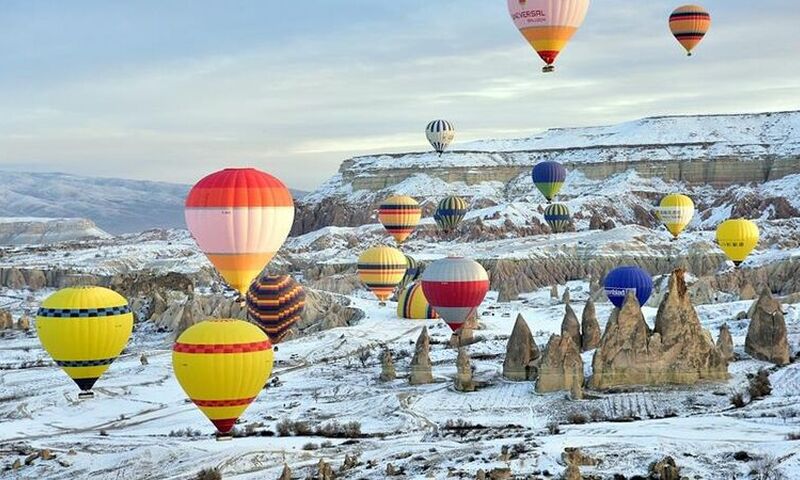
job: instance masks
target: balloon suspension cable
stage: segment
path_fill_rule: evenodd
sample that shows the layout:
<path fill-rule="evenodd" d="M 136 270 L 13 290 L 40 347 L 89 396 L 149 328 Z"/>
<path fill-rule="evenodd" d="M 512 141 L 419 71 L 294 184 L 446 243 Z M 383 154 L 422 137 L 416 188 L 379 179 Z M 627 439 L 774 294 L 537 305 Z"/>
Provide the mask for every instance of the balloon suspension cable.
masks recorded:
<path fill-rule="evenodd" d="M 83 391 L 79 392 L 78 397 L 79 400 L 83 400 L 90 399 L 94 398 L 94 392 L 90 390 L 88 391 Z"/>

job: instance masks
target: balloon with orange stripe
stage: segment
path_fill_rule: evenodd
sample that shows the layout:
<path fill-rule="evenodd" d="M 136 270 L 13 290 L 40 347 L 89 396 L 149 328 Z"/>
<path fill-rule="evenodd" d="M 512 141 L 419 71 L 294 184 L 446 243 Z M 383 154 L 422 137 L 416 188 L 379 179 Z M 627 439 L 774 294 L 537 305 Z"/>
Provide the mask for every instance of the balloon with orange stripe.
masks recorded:
<path fill-rule="evenodd" d="M 553 71 L 556 58 L 564 48 L 582 24 L 589 8 L 590 0 L 508 0 L 508 7 L 509 13 L 515 25 L 546 64 L 543 69 L 545 73 Z"/>
<path fill-rule="evenodd" d="M 393 236 L 396 242 L 400 244 L 408 238 L 414 230 L 420 221 L 422 212 L 421 208 L 416 200 L 409 196 L 393 196 L 386 199 L 380 206 L 378 212 L 378 216 L 380 221 L 389 234 Z"/>
<path fill-rule="evenodd" d="M 241 320 L 229 319 L 210 319 L 191 326 L 180 335 L 173 348 L 172 363 L 177 380 L 189 398 L 209 419 L 221 434 L 229 434 L 236 421 L 248 407 L 264 387 L 271 373 L 273 365 L 273 350 L 269 338 L 258 326 Z"/>
<path fill-rule="evenodd" d="M 200 247 L 227 283 L 243 296 L 252 282 L 270 261 L 287 238 L 294 220 L 294 206 L 291 193 L 281 181 L 268 174 L 253 168 L 229 168 L 211 174 L 199 181 L 190 191 L 185 204 L 185 217 L 188 228 Z"/>
<path fill-rule="evenodd" d="M 395 248 L 384 246 L 370 248 L 363 252 L 358 259 L 357 270 L 359 279 L 370 289 L 381 302 L 385 302 L 393 293 L 395 289 L 405 275 L 408 266 L 406 256 Z"/>
<path fill-rule="evenodd" d="M 696 5 L 684 5 L 674 10 L 670 16 L 669 21 L 669 27 L 674 36 L 687 52 L 687 56 L 691 56 L 694 49 L 703 39 L 710 28 L 711 22 L 711 16 L 703 7 Z"/>

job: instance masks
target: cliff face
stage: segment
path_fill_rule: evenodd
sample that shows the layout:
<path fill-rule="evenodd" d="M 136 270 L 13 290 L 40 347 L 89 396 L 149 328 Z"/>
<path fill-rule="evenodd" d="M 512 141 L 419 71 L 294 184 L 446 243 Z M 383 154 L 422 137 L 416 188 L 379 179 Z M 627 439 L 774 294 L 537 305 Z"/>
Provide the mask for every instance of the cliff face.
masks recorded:
<path fill-rule="evenodd" d="M 80 218 L 0 218 L 0 245 L 11 245 L 16 246 L 21 245 L 48 244 L 68 241 L 107 238 L 111 236 L 99 228 L 91 220 Z"/>

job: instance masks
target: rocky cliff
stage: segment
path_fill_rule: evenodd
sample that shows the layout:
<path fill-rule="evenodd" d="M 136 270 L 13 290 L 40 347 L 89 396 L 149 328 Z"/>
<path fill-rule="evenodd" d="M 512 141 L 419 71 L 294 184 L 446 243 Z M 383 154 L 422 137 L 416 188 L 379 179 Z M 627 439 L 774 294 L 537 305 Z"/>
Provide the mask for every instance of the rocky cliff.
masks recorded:
<path fill-rule="evenodd" d="M 49 244 L 70 241 L 95 239 L 112 237 L 108 233 L 100 229 L 91 220 L 80 218 L 12 218 L 2 217 L 0 221 L 0 245 L 30 245 Z"/>

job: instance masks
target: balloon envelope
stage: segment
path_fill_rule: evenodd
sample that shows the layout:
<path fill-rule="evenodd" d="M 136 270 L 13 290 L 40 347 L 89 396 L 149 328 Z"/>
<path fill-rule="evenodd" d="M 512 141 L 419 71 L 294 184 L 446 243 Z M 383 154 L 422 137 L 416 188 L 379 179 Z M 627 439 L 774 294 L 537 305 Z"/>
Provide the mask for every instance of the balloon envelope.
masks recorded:
<path fill-rule="evenodd" d="M 451 232 L 458 226 L 468 212 L 468 204 L 463 198 L 456 196 L 448 196 L 439 202 L 436 210 L 434 214 L 434 218 L 439 228 L 445 232 Z"/>
<path fill-rule="evenodd" d="M 120 354 L 128 341 L 133 327 L 133 315 L 126 299 L 114 291 L 100 287 L 73 287 L 59 290 L 44 300 L 37 312 L 36 325 L 37 334 L 44 348 L 54 360 L 83 391 L 89 391 L 97 380 Z"/>
<path fill-rule="evenodd" d="M 418 282 L 414 282 L 402 291 L 398 298 L 397 313 L 398 317 L 409 319 L 431 319 L 438 318 L 438 316 L 425 297 L 421 284 Z"/>
<path fill-rule="evenodd" d="M 241 320 L 227 319 L 210 319 L 191 326 L 180 335 L 173 347 L 172 362 L 177 380 L 189 398 L 209 419 L 222 434 L 229 433 L 236 421 L 263 389 L 271 373 L 273 365 L 273 351 L 269 338 L 258 326 Z"/>
<path fill-rule="evenodd" d="M 395 248 L 383 246 L 369 248 L 361 254 L 358 260 L 357 270 L 359 278 L 375 295 L 381 301 L 386 301 L 391 295 L 405 274 L 408 266 L 405 255 Z"/>
<path fill-rule="evenodd" d="M 273 343 L 278 343 L 284 339 L 292 327 L 300 320 L 305 304 L 306 295 L 303 287 L 288 275 L 269 275 L 265 274 L 252 283 L 248 291 L 246 302 L 249 319 L 263 329 Z"/>
<path fill-rule="evenodd" d="M 673 11 L 669 19 L 669 26 L 672 33 L 678 41 L 686 50 L 688 55 L 691 55 L 693 50 L 702 40 L 709 29 L 711 24 L 711 19 L 710 15 L 703 7 L 696 5 L 684 5 Z"/>
<path fill-rule="evenodd" d="M 284 184 L 271 175 L 252 168 L 232 168 L 216 172 L 200 180 L 190 191 L 185 203 L 185 217 L 188 228 L 200 247 L 220 274 L 231 287 L 244 295 L 252 281 L 258 276 L 287 238 L 294 220 L 294 206 L 291 194 Z"/>
<path fill-rule="evenodd" d="M 728 257 L 737 266 L 741 264 L 749 255 L 757 245 L 759 240 L 759 230 L 754 222 L 744 219 L 732 219 L 724 222 L 718 226 L 716 233 L 716 239 L 718 244 Z"/>
<path fill-rule="evenodd" d="M 641 307 L 644 306 L 652 293 L 653 289 L 653 283 L 650 274 L 641 268 L 633 266 L 624 266 L 616 268 L 607 274 L 604 284 L 605 293 L 609 299 L 617 308 L 621 308 L 624 302 L 626 296 L 629 291 L 633 291 Z"/>
<path fill-rule="evenodd" d="M 401 281 L 398 285 L 398 291 L 403 292 L 407 286 L 416 281 L 421 276 L 422 269 L 419 263 L 412 257 L 408 255 L 405 255 L 407 263 L 407 267 L 404 275 Z"/>
<path fill-rule="evenodd" d="M 482 266 L 473 260 L 459 257 L 449 257 L 434 262 L 427 266 L 422 276 L 421 281 L 424 294 L 433 308 L 439 315 L 454 331 L 461 327 L 468 319 L 474 315 L 489 289 L 489 283 L 488 274 Z"/>
<path fill-rule="evenodd" d="M 550 204 L 545 208 L 544 217 L 546 221 L 554 233 L 561 233 L 566 231 L 569 227 L 571 220 L 571 216 L 568 207 L 562 204 Z"/>
<path fill-rule="evenodd" d="M 409 196 L 393 196 L 386 199 L 380 206 L 378 212 L 378 216 L 380 221 L 389 234 L 400 244 L 408 238 L 417 226 L 421 218 L 421 209 L 417 201 Z"/>
<path fill-rule="evenodd" d="M 435 150 L 437 152 L 441 155 L 453 141 L 455 136 L 455 130 L 451 123 L 446 120 L 434 120 L 429 123 L 426 128 L 426 137 Z"/>
<path fill-rule="evenodd" d="M 557 195 L 565 182 L 567 173 L 565 167 L 557 162 L 548 161 L 537 164 L 532 171 L 532 178 L 535 185 L 549 202 Z"/>
<path fill-rule="evenodd" d="M 673 237 L 677 238 L 682 231 L 688 226 L 694 216 L 695 210 L 694 203 L 688 196 L 680 194 L 670 194 L 663 198 L 660 203 L 659 207 L 656 211 L 658 217 L 664 224 Z"/>

